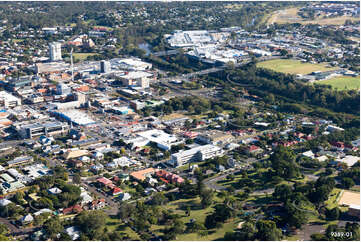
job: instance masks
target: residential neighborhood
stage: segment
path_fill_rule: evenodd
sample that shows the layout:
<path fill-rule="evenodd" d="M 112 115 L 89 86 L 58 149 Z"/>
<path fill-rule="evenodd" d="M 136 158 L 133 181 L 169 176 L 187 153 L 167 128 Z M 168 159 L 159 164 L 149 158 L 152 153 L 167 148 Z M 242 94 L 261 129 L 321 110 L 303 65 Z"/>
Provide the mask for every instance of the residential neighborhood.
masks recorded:
<path fill-rule="evenodd" d="M 166 2 L 112 3 L 42 2 L 1 3 L 0 28 L 0 240 L 153 240 L 209 241 L 214 240 L 259 241 L 304 240 L 359 240 L 360 200 L 360 116 L 359 109 L 360 71 L 359 67 L 360 21 L 360 6 L 358 2 L 274 2 L 204 2 Z M 327 20 L 330 24 L 307 23 Z M 287 20 L 294 11 L 294 21 Z M 39 21 L 32 19 L 39 14 Z"/>

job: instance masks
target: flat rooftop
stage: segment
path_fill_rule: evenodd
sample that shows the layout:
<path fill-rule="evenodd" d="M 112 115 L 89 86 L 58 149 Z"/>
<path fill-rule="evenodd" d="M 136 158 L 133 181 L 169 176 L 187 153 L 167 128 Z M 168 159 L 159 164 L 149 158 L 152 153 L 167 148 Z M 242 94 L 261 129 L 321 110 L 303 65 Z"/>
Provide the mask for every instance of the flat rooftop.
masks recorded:
<path fill-rule="evenodd" d="M 120 76 L 121 78 L 126 79 L 135 79 L 147 77 L 151 77 L 153 75 L 151 74 L 146 72 L 140 71 L 133 71 L 123 76 Z"/>
<path fill-rule="evenodd" d="M 348 206 L 352 205 L 356 205 L 360 206 L 360 193 L 355 192 L 345 191 L 343 189 L 341 197 L 338 203 L 340 205 L 346 205 Z"/>

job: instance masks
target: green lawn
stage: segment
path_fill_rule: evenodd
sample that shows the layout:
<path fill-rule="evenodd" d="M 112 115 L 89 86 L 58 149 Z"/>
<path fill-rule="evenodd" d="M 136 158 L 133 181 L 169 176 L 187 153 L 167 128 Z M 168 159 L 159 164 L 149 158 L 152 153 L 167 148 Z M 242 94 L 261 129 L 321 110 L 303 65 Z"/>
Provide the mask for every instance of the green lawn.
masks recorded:
<path fill-rule="evenodd" d="M 18 43 L 23 41 L 25 39 L 12 39 L 14 43 Z"/>
<path fill-rule="evenodd" d="M 237 226 L 237 224 L 241 221 L 235 220 L 234 220 L 227 223 L 224 223 L 222 228 L 209 230 L 209 234 L 206 236 L 202 237 L 196 233 L 192 233 L 179 235 L 177 236 L 177 240 L 184 241 L 209 241 L 218 240 L 223 238 L 225 233 L 228 232 L 232 232 Z"/>
<path fill-rule="evenodd" d="M 271 60 L 257 63 L 257 67 L 260 67 L 270 69 L 279 72 L 287 73 L 292 74 L 308 74 L 315 71 L 327 71 L 336 69 L 338 68 L 332 67 L 327 67 L 327 63 L 321 64 L 302 63 L 301 61 L 292 59 L 274 59 L 276 60 Z"/>
<path fill-rule="evenodd" d="M 130 240 L 140 240 L 140 238 L 138 234 L 129 227 L 124 224 L 122 224 L 120 220 L 115 218 L 108 218 L 106 221 L 106 226 L 109 230 L 110 231 L 117 231 L 115 230 L 121 231 L 126 234 L 130 237 Z"/>
<path fill-rule="evenodd" d="M 191 220 L 189 219 L 194 219 L 203 223 L 205 220 L 206 216 L 212 213 L 214 209 L 213 210 L 212 206 L 205 209 L 200 209 L 200 200 L 198 196 L 197 198 L 185 199 L 180 199 L 169 203 L 162 208 L 166 210 L 171 210 L 175 213 L 184 216 L 180 220 L 186 224 Z M 222 239 L 225 233 L 234 230 L 239 222 L 239 219 L 235 219 L 224 223 L 222 228 L 218 229 L 212 229 L 208 231 L 210 233 L 206 236 L 202 237 L 196 233 L 190 233 L 178 235 L 176 240 L 187 241 L 207 240 L 211 240 Z M 162 230 L 166 227 L 164 226 L 156 225 L 152 225 L 150 229 L 152 231 L 159 236 L 163 235 Z M 191 209 L 190 216 L 185 216 L 185 210 L 183 210 L 183 205 L 190 205 Z M 221 202 L 224 200 L 217 197 L 213 197 L 215 202 Z"/>
<path fill-rule="evenodd" d="M 341 189 L 334 188 L 331 192 L 331 194 L 330 194 L 328 199 L 325 203 L 327 208 L 330 209 L 334 208 L 334 207 L 338 206 L 338 201 L 340 198 L 339 196 L 341 192 Z"/>
<path fill-rule="evenodd" d="M 98 54 L 96 53 L 73 53 L 73 55 L 74 59 L 82 61 L 86 59 L 88 56 L 93 56 Z"/>
<path fill-rule="evenodd" d="M 316 82 L 314 83 L 321 84 L 325 84 L 330 85 L 334 88 L 340 90 L 350 89 L 354 89 L 359 90 L 360 88 L 360 76 L 354 77 L 344 76 L 340 76 L 342 77 L 338 77 L 332 78 L 328 80 L 324 80 Z"/>

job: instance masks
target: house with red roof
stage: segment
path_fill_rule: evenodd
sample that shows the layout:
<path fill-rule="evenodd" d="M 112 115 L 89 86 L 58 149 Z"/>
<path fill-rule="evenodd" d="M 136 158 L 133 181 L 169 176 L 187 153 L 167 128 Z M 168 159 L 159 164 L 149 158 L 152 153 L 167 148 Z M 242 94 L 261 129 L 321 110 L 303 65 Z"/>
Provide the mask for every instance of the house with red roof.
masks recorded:
<path fill-rule="evenodd" d="M 105 199 L 103 198 L 99 199 L 98 199 L 91 202 L 90 209 L 95 210 L 99 209 L 104 208 L 106 204 L 105 203 Z"/>
<path fill-rule="evenodd" d="M 250 154 L 254 154 L 262 152 L 263 150 L 259 147 L 255 145 L 251 145 L 250 148 L 249 146 L 247 152 Z"/>
<path fill-rule="evenodd" d="M 118 187 L 114 187 L 111 191 L 112 196 L 117 196 L 121 194 L 122 193 L 124 192 L 119 188 Z"/>
<path fill-rule="evenodd" d="M 65 215 L 70 214 L 77 214 L 83 211 L 82 207 L 80 205 L 76 204 L 76 205 L 68 207 L 68 208 L 63 209 L 62 213 Z"/>
<path fill-rule="evenodd" d="M 112 181 L 104 177 L 101 177 L 97 179 L 97 182 L 104 186 L 108 186 L 108 185 L 112 184 Z"/>
<path fill-rule="evenodd" d="M 335 142 L 330 142 L 331 145 L 333 149 L 335 149 L 339 151 L 343 151 L 345 147 L 344 143 L 339 141 Z"/>
<path fill-rule="evenodd" d="M 174 183 L 179 184 L 184 182 L 184 179 L 178 175 L 168 172 L 164 170 L 158 170 L 155 174 L 162 180 L 166 180 L 167 182 L 165 183 Z"/>

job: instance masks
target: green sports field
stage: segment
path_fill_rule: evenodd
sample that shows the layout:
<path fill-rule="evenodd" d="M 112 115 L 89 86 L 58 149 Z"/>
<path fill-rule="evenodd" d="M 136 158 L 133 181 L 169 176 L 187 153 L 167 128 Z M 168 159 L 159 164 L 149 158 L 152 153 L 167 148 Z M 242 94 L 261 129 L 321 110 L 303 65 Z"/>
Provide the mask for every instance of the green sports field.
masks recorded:
<path fill-rule="evenodd" d="M 93 56 L 98 54 L 96 53 L 73 53 L 73 55 L 74 59 L 82 61 L 86 59 L 88 56 Z"/>
<path fill-rule="evenodd" d="M 279 72 L 287 73 L 292 74 L 308 74 L 315 71 L 328 71 L 336 69 L 338 68 L 333 67 L 327 67 L 327 63 L 321 64 L 302 63 L 301 61 L 292 59 L 274 59 L 276 60 L 271 60 L 257 63 L 257 67 L 260 67 L 270 69 Z"/>
<path fill-rule="evenodd" d="M 344 76 L 340 76 L 342 77 L 336 77 L 328 80 L 324 80 L 316 82 L 314 83 L 321 84 L 325 84 L 330 85 L 334 88 L 336 88 L 339 90 L 346 90 L 354 89 L 359 90 L 360 88 L 360 76 L 354 77 Z"/>

